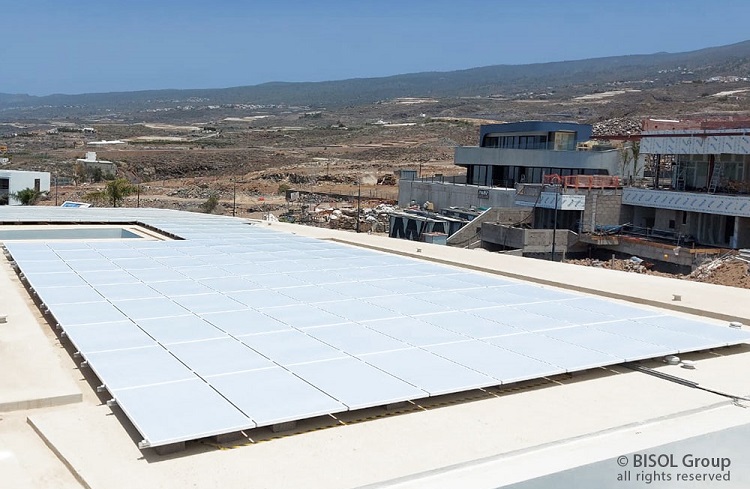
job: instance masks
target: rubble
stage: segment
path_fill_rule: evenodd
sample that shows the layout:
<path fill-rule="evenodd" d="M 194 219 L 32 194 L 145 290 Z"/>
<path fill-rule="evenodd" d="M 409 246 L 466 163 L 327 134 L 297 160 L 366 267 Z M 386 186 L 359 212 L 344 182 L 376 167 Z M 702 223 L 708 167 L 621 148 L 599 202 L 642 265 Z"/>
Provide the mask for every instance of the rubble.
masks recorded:
<path fill-rule="evenodd" d="M 750 288 L 750 264 L 734 254 L 730 254 L 705 263 L 696 268 L 686 279 L 700 282 L 744 288 Z"/>
<path fill-rule="evenodd" d="M 327 227 L 333 229 L 357 230 L 357 209 L 350 207 L 335 207 L 329 203 L 322 203 L 317 205 L 312 209 L 305 207 L 293 209 L 280 216 L 280 220 L 291 222 L 303 223 L 321 227 Z M 359 221 L 359 232 L 387 233 L 389 228 L 389 213 L 399 208 L 384 204 L 379 204 L 373 208 L 366 207 L 360 208 Z"/>
<path fill-rule="evenodd" d="M 638 259 L 629 259 L 625 260 L 621 259 L 603 260 L 591 259 L 591 258 L 567 260 L 565 262 L 578 265 L 602 268 L 644 274 L 651 274 L 668 275 L 652 271 L 651 269 L 653 265 L 636 257 L 632 257 Z"/>
<path fill-rule="evenodd" d="M 641 130 L 641 118 L 614 118 L 599 122 L 593 123 L 593 136 L 619 135 L 623 135 L 640 134 Z"/>
<path fill-rule="evenodd" d="M 733 252 L 719 258 L 705 262 L 688 275 L 681 275 L 658 272 L 651 269 L 652 264 L 635 257 L 626 260 L 620 259 L 604 260 L 588 259 L 578 259 L 566 260 L 566 263 L 624 271 L 634 273 L 648 274 L 720 285 L 750 289 L 750 264 Z"/>

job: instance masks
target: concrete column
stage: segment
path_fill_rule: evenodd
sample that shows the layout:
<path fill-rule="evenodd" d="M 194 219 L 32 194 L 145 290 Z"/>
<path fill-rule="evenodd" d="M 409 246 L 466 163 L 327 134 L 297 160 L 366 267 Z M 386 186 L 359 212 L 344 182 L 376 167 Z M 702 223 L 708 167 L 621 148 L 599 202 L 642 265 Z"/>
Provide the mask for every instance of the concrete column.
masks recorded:
<path fill-rule="evenodd" d="M 734 228 L 732 237 L 730 239 L 730 248 L 735 249 L 739 248 L 738 244 L 740 235 L 740 220 L 741 220 L 739 216 L 734 216 Z"/>

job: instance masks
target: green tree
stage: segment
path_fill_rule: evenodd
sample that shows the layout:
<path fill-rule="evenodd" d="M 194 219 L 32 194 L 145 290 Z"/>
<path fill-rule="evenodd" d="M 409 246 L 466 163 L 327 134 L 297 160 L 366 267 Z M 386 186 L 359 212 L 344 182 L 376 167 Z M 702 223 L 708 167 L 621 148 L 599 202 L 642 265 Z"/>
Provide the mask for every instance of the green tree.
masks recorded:
<path fill-rule="evenodd" d="M 30 188 L 25 188 L 25 189 L 12 193 L 11 197 L 20 202 L 21 205 L 32 205 L 36 204 L 39 200 L 46 193 Z"/>
<path fill-rule="evenodd" d="M 623 177 L 628 176 L 631 180 L 636 178 L 641 170 L 641 165 L 639 165 L 640 147 L 640 141 L 634 141 L 629 145 L 625 145 L 620 149 L 621 163 L 621 174 Z"/>
<path fill-rule="evenodd" d="M 640 166 L 638 163 L 640 152 L 640 141 L 632 141 L 631 147 L 631 151 L 633 159 L 633 174 L 635 178 L 640 171 Z"/>
<path fill-rule="evenodd" d="M 620 148 L 621 166 L 620 174 L 624 179 L 627 175 L 628 171 L 630 170 L 632 155 L 630 151 L 630 147 L 624 145 Z"/>
<path fill-rule="evenodd" d="M 128 196 L 136 192 L 136 187 L 132 185 L 124 178 L 117 178 L 117 179 L 107 182 L 103 190 L 89 193 L 86 197 L 92 200 L 96 200 L 105 202 L 113 207 L 120 207 L 124 199 Z"/>

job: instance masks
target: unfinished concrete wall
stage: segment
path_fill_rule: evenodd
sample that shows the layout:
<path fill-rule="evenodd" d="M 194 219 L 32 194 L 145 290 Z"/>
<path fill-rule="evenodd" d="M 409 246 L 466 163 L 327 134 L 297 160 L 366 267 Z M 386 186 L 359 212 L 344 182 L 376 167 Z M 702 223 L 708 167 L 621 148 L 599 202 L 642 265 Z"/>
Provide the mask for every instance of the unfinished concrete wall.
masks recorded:
<path fill-rule="evenodd" d="M 633 218 L 631 222 L 634 226 L 647 228 L 652 227 L 655 221 L 655 210 L 654 208 L 635 206 L 631 206 L 633 210 Z"/>
<path fill-rule="evenodd" d="M 486 222 L 499 224 L 514 225 L 523 222 L 533 224 L 533 211 L 530 209 L 514 207 L 513 208 L 501 207 L 492 207 L 473 220 L 468 224 L 446 239 L 449 246 L 476 248 L 482 243 L 480 237 L 482 224 Z"/>
<path fill-rule="evenodd" d="M 654 229 L 665 231 L 676 231 L 679 211 L 668 209 L 656 209 L 654 226 Z"/>
<path fill-rule="evenodd" d="M 750 248 L 750 218 L 737 217 L 738 220 L 737 225 L 737 248 Z"/>
<path fill-rule="evenodd" d="M 620 224 L 632 224 L 634 221 L 634 206 L 624 205 L 621 207 L 620 220 Z"/>
<path fill-rule="evenodd" d="M 680 234 L 685 235 L 691 234 L 690 231 L 691 223 L 694 218 L 690 212 L 684 211 L 677 211 L 676 214 L 675 227 L 675 231 Z"/>
<path fill-rule="evenodd" d="M 403 207 L 408 206 L 412 200 L 420 204 L 429 201 L 433 203 L 436 209 L 453 206 L 469 208 L 473 206 L 477 208 L 502 207 L 514 207 L 516 189 L 479 187 L 474 185 L 468 185 L 445 183 L 406 180 L 402 179 L 399 183 L 399 193 L 398 204 Z"/>
<path fill-rule="evenodd" d="M 493 246 L 485 246 L 485 242 L 505 248 L 523 249 L 525 241 L 524 236 L 524 229 L 495 224 L 496 223 L 484 223 L 481 227 L 481 236 L 482 246 L 489 249 L 493 249 Z"/>
<path fill-rule="evenodd" d="M 550 252 L 553 240 L 553 231 L 549 230 L 527 230 L 524 234 L 524 252 L 543 252 L 549 250 Z M 557 230 L 555 241 L 556 246 L 565 246 L 567 239 L 567 230 Z"/>
<path fill-rule="evenodd" d="M 582 232 L 593 232 L 597 226 L 617 225 L 622 223 L 622 193 L 621 189 L 578 189 L 576 190 L 566 189 L 566 194 L 582 195 L 586 196 L 585 206 L 582 221 Z"/>
<path fill-rule="evenodd" d="M 478 216 L 452 235 L 447 238 L 446 245 L 464 248 L 475 248 L 480 246 L 481 242 L 480 236 L 482 223 L 487 222 L 494 222 L 500 208 L 490 208 Z"/>
<path fill-rule="evenodd" d="M 552 252 L 553 238 L 555 232 L 555 253 L 563 253 L 567 251 L 578 243 L 578 235 L 566 229 L 554 231 L 550 229 L 529 229 L 513 227 L 491 223 L 483 223 L 481 230 L 481 235 L 483 247 L 490 249 L 497 247 L 521 249 L 524 254 L 547 253 Z"/>

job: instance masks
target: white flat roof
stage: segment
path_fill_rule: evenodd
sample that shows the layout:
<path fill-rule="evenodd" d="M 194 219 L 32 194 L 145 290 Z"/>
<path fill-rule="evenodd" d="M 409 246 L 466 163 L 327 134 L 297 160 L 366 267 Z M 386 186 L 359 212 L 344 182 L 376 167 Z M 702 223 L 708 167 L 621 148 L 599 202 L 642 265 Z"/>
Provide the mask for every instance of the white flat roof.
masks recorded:
<path fill-rule="evenodd" d="M 29 423 L 89 487 L 127 487 L 134 478 L 153 486 L 167 487 L 253 484 L 257 486 L 356 487 L 371 484 L 392 487 L 455 487 L 457 480 L 465 487 L 495 487 L 677 440 L 750 422 L 750 413 L 734 405 L 731 398 L 646 375 L 616 365 L 571 375 L 540 380 L 537 388 L 490 388 L 408 405 L 409 414 L 389 417 L 382 407 L 340 415 L 330 425 L 320 419 L 299 425 L 302 433 L 277 439 L 270 431 L 255 430 L 233 450 L 217 450 L 208 445 L 191 444 L 181 456 L 162 457 L 136 449 L 139 435 L 121 424 L 83 382 L 85 402 L 69 406 L 5 415 L 14 436 L 0 436 L 0 449 L 12 455 L 0 461 L 0 468 L 9 466 L 10 481 L 32 481 L 34 487 L 43 487 L 43 467 L 57 467 L 34 431 L 24 423 L 13 424 L 17 416 L 29 417 Z M 269 229 L 337 239 L 435 260 L 498 271 L 512 275 L 525 273 L 538 282 L 546 279 L 545 292 L 569 294 L 548 285 L 555 282 L 631 300 L 606 302 L 619 312 L 642 309 L 631 302 L 639 302 L 657 317 L 680 317 L 687 325 L 694 318 L 650 307 L 659 301 L 694 312 L 704 310 L 715 316 L 742 311 L 742 307 L 714 310 L 715 302 L 734 298 L 734 289 L 591 269 L 464 250 L 274 223 Z M 743 345 L 704 353 L 680 355 L 697 361 L 695 371 L 653 363 L 647 365 L 730 395 L 748 395 L 744 376 L 734 374 L 750 367 L 748 348 Z M 0 219 L 38 221 L 47 211 L 51 220 L 98 220 L 107 213 L 115 213 L 118 222 L 151 219 L 164 224 L 183 216 L 193 240 L 212 225 L 203 215 L 175 213 L 171 211 L 90 209 L 95 212 L 81 216 L 83 209 L 37 209 L 22 217 L 17 208 L 0 214 Z M 110 262 L 132 260 L 128 248 L 115 245 L 100 250 Z M 189 267 L 199 283 L 222 284 L 221 277 L 203 276 L 197 267 Z M 102 290 L 127 296 L 132 288 L 122 283 Z M 386 366 L 399 361 L 397 352 L 379 357 L 377 365 Z M 56 487 L 73 487 L 76 481 L 57 473 Z M 148 270 L 134 267 L 131 284 L 149 276 Z M 145 324 L 156 334 L 169 335 L 175 332 L 158 330 L 158 321 Z M 107 273 L 81 270 L 80 276 L 106 278 Z M 683 291 L 683 304 L 670 304 L 674 291 Z M 74 244 L 56 251 L 73 259 Z M 387 280 L 389 288 L 412 279 L 403 277 Z M 295 298 L 318 297 L 313 289 Z M 474 398 L 475 402 L 454 403 L 461 397 Z M 385 418 L 362 423 L 357 421 L 371 416 Z M 226 279 L 226 288 L 235 288 L 237 281 Z M 188 342 L 183 357 L 195 353 Z M 315 430 L 319 426 L 338 425 L 337 429 Z M 64 355 L 71 376 L 79 378 Z M 250 368 L 244 381 L 255 382 Z M 276 270 L 274 275 L 285 276 L 289 270 Z M 228 262 L 207 268 L 225 269 Z M 195 302 L 196 307 L 207 307 L 211 303 Z M 14 460 L 27 469 L 15 470 Z M 170 261 L 168 255 L 149 258 Z M 704 317 L 700 322 L 721 324 Z M 347 348 L 358 345 L 351 337 Z M 430 326 L 444 329 L 451 323 Z M 217 217 L 215 222 L 233 219 Z M 196 254 L 200 258 L 217 254 Z M 394 306 L 380 302 L 379 307 Z"/>

